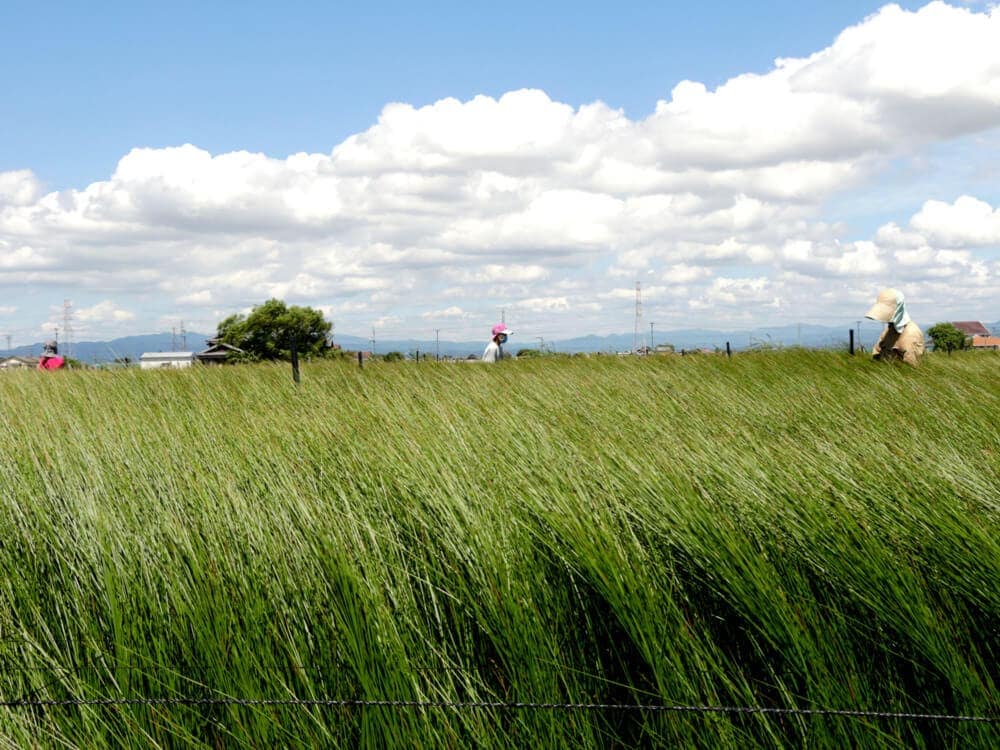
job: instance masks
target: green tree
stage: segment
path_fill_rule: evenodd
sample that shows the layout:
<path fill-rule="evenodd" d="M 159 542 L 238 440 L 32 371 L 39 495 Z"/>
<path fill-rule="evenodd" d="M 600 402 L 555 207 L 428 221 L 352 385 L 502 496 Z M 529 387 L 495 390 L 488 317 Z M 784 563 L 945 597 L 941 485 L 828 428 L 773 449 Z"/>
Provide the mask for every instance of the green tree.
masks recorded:
<path fill-rule="evenodd" d="M 957 350 L 961 350 L 969 347 L 970 342 L 967 336 L 952 324 L 947 322 L 940 322 L 928 329 L 927 334 L 932 339 L 934 351 L 945 351 L 949 352 Z"/>
<path fill-rule="evenodd" d="M 249 358 L 257 360 L 289 359 L 293 345 L 301 356 L 323 356 L 327 349 L 327 340 L 332 326 L 324 317 L 322 312 L 311 307 L 289 306 L 279 299 L 272 299 L 254 307 L 249 315 L 235 314 L 228 317 L 218 324 L 217 335 L 220 340 L 243 350 Z"/>

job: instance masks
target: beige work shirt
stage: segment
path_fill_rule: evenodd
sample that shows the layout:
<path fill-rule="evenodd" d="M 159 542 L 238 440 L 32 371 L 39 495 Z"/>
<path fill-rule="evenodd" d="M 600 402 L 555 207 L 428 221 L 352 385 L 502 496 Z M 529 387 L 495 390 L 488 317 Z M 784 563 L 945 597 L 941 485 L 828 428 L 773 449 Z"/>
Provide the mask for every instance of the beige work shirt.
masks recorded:
<path fill-rule="evenodd" d="M 887 325 L 883 333 L 873 348 L 872 353 L 874 358 L 885 360 L 901 359 L 908 364 L 916 366 L 920 357 L 925 350 L 923 333 L 914 321 L 910 321 L 904 328 L 902 332 L 897 332 L 893 325 Z"/>

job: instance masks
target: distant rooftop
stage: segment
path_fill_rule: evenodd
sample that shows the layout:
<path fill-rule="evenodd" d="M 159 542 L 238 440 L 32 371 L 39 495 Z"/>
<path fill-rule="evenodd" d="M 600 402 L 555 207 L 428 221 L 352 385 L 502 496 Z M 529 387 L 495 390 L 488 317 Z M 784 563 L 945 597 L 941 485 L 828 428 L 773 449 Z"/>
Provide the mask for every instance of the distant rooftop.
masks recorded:
<path fill-rule="evenodd" d="M 1000 337 L 994 336 L 975 336 L 972 341 L 972 347 L 978 349 L 1000 349 Z"/>
<path fill-rule="evenodd" d="M 164 360 L 187 359 L 192 359 L 194 356 L 194 352 L 188 351 L 184 352 L 147 352 L 142 354 L 140 359 L 145 360 Z"/>
<path fill-rule="evenodd" d="M 951 324 L 967 336 L 990 336 L 989 330 L 979 321 L 955 321 Z"/>

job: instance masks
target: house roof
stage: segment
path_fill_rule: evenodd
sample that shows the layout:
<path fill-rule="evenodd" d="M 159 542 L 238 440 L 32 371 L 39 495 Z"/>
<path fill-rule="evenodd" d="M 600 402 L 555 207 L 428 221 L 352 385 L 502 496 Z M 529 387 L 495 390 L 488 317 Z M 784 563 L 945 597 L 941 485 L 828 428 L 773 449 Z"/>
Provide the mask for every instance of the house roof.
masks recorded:
<path fill-rule="evenodd" d="M 148 361 L 153 360 L 186 360 L 194 358 L 194 352 L 186 351 L 188 352 L 148 352 L 144 353 L 140 356 L 140 360 L 144 360 Z"/>
<path fill-rule="evenodd" d="M 991 334 L 982 323 L 978 321 L 953 321 L 952 325 L 966 335 L 973 336 L 988 336 Z"/>
<path fill-rule="evenodd" d="M 17 355 L 4 358 L 0 358 L 0 367 L 17 366 L 36 366 L 40 360 L 36 357 L 32 357 Z"/>
<path fill-rule="evenodd" d="M 973 348 L 1000 348 L 1000 337 L 994 336 L 974 336 L 972 342 Z"/>
<path fill-rule="evenodd" d="M 210 347 L 196 354 L 197 358 L 224 358 L 232 354 L 240 354 L 245 353 L 242 349 L 214 339 L 210 339 L 206 343 L 210 343 Z"/>

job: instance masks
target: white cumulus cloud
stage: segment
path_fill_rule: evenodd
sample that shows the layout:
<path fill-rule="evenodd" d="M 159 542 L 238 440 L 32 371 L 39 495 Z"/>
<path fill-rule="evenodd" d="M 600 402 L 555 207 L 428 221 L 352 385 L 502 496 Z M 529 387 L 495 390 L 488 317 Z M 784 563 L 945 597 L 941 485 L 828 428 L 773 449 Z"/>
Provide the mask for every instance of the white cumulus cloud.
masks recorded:
<path fill-rule="evenodd" d="M 114 322 L 121 322 L 134 320 L 136 316 L 133 312 L 120 308 L 111 300 L 106 300 L 90 307 L 81 308 L 75 311 L 75 316 L 77 320 L 87 323 Z"/>
<path fill-rule="evenodd" d="M 892 4 L 844 31 L 826 48 L 802 58 L 779 58 L 768 72 L 738 75 L 712 90 L 697 81 L 680 81 L 645 118 L 633 119 L 600 101 L 574 108 L 532 88 L 462 101 L 450 97 L 426 106 L 389 103 L 372 126 L 319 153 L 298 153 L 282 159 L 244 151 L 212 154 L 192 144 L 129 150 L 106 181 L 46 194 L 31 171 L 0 172 L 0 299 L 24 302 L 14 294 L 85 295 L 90 303 L 76 312 L 80 322 L 149 323 L 168 316 L 207 320 L 218 311 L 244 309 L 271 296 L 317 305 L 359 328 L 460 315 L 490 319 L 503 304 L 515 305 L 542 325 L 619 327 L 596 300 L 625 306 L 639 279 L 665 315 L 728 316 L 735 309 L 772 317 L 800 294 L 831 311 L 842 310 L 854 292 L 897 277 L 938 295 L 976 294 L 996 281 L 996 263 L 988 253 L 1000 243 L 1000 213 L 988 203 L 969 195 L 927 202 L 909 219 L 889 216 L 874 237 L 844 237 L 839 216 L 823 216 L 826 199 L 873 179 L 891 160 L 917 154 L 926 146 L 1000 128 L 1000 11 L 960 8 L 936 1 L 913 13 Z"/>
<path fill-rule="evenodd" d="M 985 202 L 963 194 L 951 204 L 935 200 L 926 201 L 920 211 L 912 217 L 910 224 L 916 230 L 933 241 L 952 247 L 987 245 L 1000 245 L 1000 208 L 995 209 Z"/>

